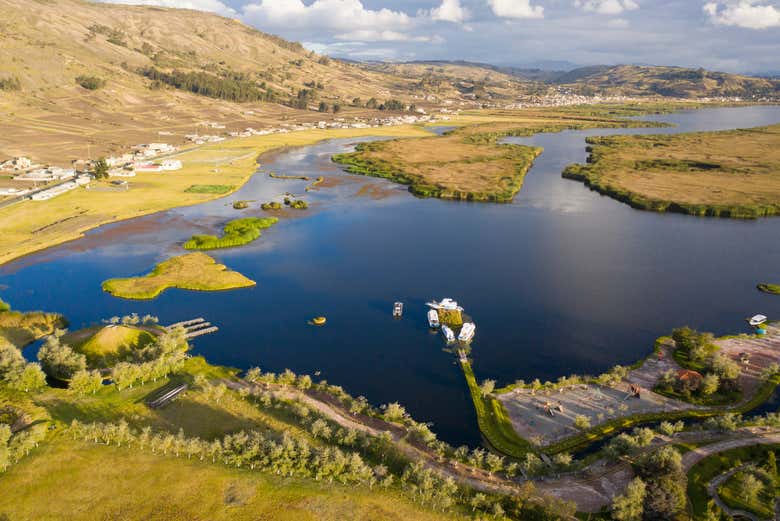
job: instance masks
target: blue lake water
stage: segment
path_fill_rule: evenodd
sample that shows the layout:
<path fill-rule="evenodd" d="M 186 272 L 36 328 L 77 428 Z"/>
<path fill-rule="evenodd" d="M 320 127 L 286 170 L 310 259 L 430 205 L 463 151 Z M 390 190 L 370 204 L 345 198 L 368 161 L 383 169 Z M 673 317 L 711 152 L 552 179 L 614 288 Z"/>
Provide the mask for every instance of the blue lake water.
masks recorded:
<path fill-rule="evenodd" d="M 554 379 L 567 373 L 598 373 L 618 363 L 630 363 L 650 352 L 655 338 L 685 324 L 720 334 L 745 331 L 744 317 L 760 312 L 772 316 L 780 315 L 780 299 L 755 290 L 759 281 L 780 281 L 780 219 L 736 221 L 636 211 L 559 175 L 567 163 L 585 161 L 584 138 L 590 135 L 676 132 L 750 127 L 780 122 L 780 106 L 714 109 L 644 118 L 677 123 L 676 128 L 573 131 L 508 141 L 543 146 L 545 150 L 526 177 L 523 189 L 512 205 L 420 200 L 390 182 L 345 174 L 329 161 L 332 154 L 350 150 L 357 140 L 336 140 L 276 154 L 238 193 L 224 199 L 101 227 L 83 238 L 0 267 L 0 295 L 19 309 L 41 309 L 64 312 L 75 329 L 114 315 L 154 313 L 165 323 L 202 316 L 220 327 L 220 332 L 195 340 L 195 351 L 214 363 L 246 368 L 255 365 L 269 371 L 321 372 L 321 377 L 377 404 L 399 401 L 420 421 L 432 421 L 439 436 L 454 444 L 479 444 L 480 438 L 468 392 L 454 356 L 445 351 L 440 337 L 427 331 L 425 300 L 450 296 L 460 301 L 478 325 L 472 353 L 478 379 L 495 378 L 500 385 L 519 379 Z M 184 252 L 180 245 L 193 233 L 215 233 L 227 221 L 238 216 L 262 215 L 258 204 L 289 192 L 303 195 L 306 182 L 270 179 L 266 172 L 327 177 L 323 189 L 305 194 L 311 210 L 292 213 L 248 247 L 211 252 L 220 261 L 257 281 L 257 287 L 213 294 L 171 290 L 151 302 L 124 301 L 102 293 L 100 283 L 107 278 L 145 274 L 159 261 Z M 404 319 L 395 321 L 390 313 L 395 299 L 406 302 Z M 307 327 L 307 319 L 326 314 L 329 323 L 324 328 Z M 255 200 L 252 208 L 239 212 L 229 205 L 235 199 Z"/>

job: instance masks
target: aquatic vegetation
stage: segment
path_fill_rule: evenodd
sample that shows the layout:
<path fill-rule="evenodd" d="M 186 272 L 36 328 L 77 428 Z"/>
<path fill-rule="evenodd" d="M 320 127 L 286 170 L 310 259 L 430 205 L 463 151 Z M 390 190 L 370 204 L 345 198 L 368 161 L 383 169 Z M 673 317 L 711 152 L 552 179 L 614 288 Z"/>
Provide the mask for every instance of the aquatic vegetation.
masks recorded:
<path fill-rule="evenodd" d="M 190 193 L 215 194 L 224 194 L 232 191 L 235 187 L 231 185 L 192 185 L 184 191 Z"/>
<path fill-rule="evenodd" d="M 234 201 L 232 205 L 233 209 L 240 210 L 245 209 L 249 207 L 249 201 L 246 201 L 240 200 L 238 201 Z"/>
<path fill-rule="evenodd" d="M 140 277 L 110 279 L 102 283 L 103 290 L 117 297 L 129 299 L 153 299 L 169 288 L 203 291 L 217 291 L 254 286 L 255 282 L 237 272 L 229 270 L 225 265 L 219 264 L 211 257 L 203 253 L 192 253 L 169 259 L 157 265 L 151 273 Z"/>
<path fill-rule="evenodd" d="M 310 185 L 306 187 L 305 191 L 309 191 L 317 189 L 317 186 L 324 182 L 324 176 L 318 176 Z"/>
<path fill-rule="evenodd" d="M 222 238 L 211 235 L 194 235 L 191 239 L 184 243 L 184 248 L 190 250 L 205 250 L 227 248 L 245 245 L 252 242 L 261 236 L 261 230 L 271 227 L 279 221 L 274 217 L 259 218 L 253 217 L 242 218 L 231 221 L 224 226 Z"/>
<path fill-rule="evenodd" d="M 267 211 L 270 210 L 280 210 L 282 207 L 281 203 L 272 201 L 273 202 L 263 203 L 261 206 L 262 209 Z"/>
<path fill-rule="evenodd" d="M 303 180 L 307 181 L 310 180 L 310 177 L 303 175 L 286 175 L 273 173 L 269 173 L 269 177 L 277 179 L 296 180 Z"/>

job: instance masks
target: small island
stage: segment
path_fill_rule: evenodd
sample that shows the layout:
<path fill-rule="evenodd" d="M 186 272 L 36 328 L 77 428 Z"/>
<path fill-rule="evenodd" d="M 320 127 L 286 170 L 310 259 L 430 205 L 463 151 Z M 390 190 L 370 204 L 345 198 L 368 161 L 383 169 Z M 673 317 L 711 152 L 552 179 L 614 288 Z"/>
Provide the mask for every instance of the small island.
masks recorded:
<path fill-rule="evenodd" d="M 771 294 L 780 295 L 780 285 L 776 284 L 765 283 L 757 284 L 757 288 L 762 292 Z"/>
<path fill-rule="evenodd" d="M 253 217 L 232 220 L 223 227 L 223 237 L 218 237 L 211 235 L 194 235 L 191 239 L 184 243 L 183 248 L 190 250 L 206 250 L 226 248 L 241 246 L 252 242 L 261 236 L 261 230 L 271 227 L 279 221 L 274 217 L 259 218 Z"/>
<path fill-rule="evenodd" d="M 219 264 L 211 257 L 203 253 L 192 253 L 172 258 L 157 265 L 151 273 L 140 277 L 110 279 L 102 283 L 103 290 L 114 296 L 127 299 L 147 300 L 155 298 L 168 288 L 174 288 L 201 291 L 217 291 L 255 286 L 256 283 L 239 273 L 228 269 L 225 265 Z"/>
<path fill-rule="evenodd" d="M 626 203 L 635 208 L 660 212 L 674 212 L 700 216 L 740 218 L 755 218 L 780 214 L 780 125 L 728 131 L 691 133 L 672 135 L 649 135 L 593 137 L 587 139 L 589 155 L 587 164 L 572 164 L 562 174 L 567 178 L 582 181 L 593 190 Z"/>

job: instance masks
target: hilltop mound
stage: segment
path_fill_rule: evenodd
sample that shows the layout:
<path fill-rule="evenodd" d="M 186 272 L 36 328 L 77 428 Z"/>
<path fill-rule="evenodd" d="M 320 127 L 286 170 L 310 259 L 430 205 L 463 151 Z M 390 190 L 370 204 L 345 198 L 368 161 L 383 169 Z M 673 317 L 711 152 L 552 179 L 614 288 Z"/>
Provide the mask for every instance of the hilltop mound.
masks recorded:
<path fill-rule="evenodd" d="M 154 335 L 147 330 L 137 327 L 122 325 L 109 325 L 104 327 L 90 328 L 69 334 L 62 341 L 67 344 L 71 342 L 73 348 L 86 356 L 90 366 L 108 366 L 113 361 L 121 360 L 132 351 L 142 348 L 154 340 Z"/>

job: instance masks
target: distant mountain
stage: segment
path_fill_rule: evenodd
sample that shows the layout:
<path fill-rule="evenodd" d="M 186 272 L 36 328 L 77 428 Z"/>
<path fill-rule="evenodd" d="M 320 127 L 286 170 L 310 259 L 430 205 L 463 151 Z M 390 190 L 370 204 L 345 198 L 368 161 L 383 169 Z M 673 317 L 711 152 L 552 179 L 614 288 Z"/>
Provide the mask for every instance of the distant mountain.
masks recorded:
<path fill-rule="evenodd" d="M 520 81 L 514 87 L 521 92 L 540 92 L 542 85 L 561 86 L 578 93 L 638 96 L 662 96 L 686 98 L 719 97 L 741 97 L 745 98 L 780 97 L 780 81 L 776 78 L 759 77 L 680 67 L 633 65 L 599 65 L 580 67 L 570 70 L 551 70 L 494 65 L 485 63 L 462 61 L 416 61 L 403 63 L 383 64 L 372 64 L 370 68 L 400 75 L 429 75 L 452 81 L 458 78 L 471 80 L 480 79 L 487 81 Z"/>
<path fill-rule="evenodd" d="M 619 65 L 617 66 L 598 66 L 584 67 L 563 73 L 552 80 L 555 84 L 568 86 L 581 91 L 598 92 L 636 96 L 647 95 L 656 95 L 689 98 L 712 97 L 741 97 L 748 98 L 769 96 L 774 97 L 780 96 L 780 81 L 777 80 L 712 71 L 677 67 Z"/>

